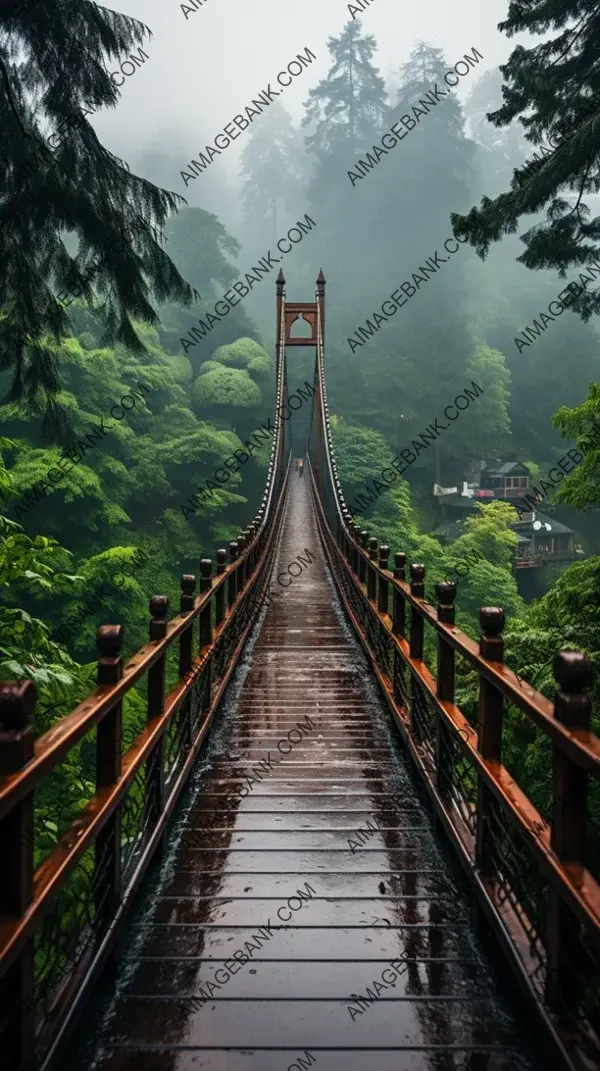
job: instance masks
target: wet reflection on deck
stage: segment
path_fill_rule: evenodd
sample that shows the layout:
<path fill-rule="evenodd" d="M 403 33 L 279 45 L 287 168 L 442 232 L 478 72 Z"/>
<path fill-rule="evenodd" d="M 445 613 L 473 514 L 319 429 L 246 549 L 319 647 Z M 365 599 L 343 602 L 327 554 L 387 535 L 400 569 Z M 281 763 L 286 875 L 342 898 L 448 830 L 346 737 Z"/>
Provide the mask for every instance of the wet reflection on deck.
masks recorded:
<path fill-rule="evenodd" d="M 469 906 L 434 835 L 430 818 L 415 792 L 411 775 L 390 735 L 387 714 L 370 679 L 367 664 L 338 607 L 314 525 L 306 480 L 293 476 L 276 574 L 308 548 L 316 558 L 267 609 L 247 661 L 230 689 L 191 794 L 154 895 L 147 897 L 130 928 L 118 986 L 87 1063 L 106 1071 L 140 1068 L 154 1071 L 280 1071 L 306 1065 L 330 1071 L 524 1071 L 532 1067 L 515 1013 L 498 995 L 498 980 L 472 935 Z M 244 795 L 231 797 L 243 785 Z"/>

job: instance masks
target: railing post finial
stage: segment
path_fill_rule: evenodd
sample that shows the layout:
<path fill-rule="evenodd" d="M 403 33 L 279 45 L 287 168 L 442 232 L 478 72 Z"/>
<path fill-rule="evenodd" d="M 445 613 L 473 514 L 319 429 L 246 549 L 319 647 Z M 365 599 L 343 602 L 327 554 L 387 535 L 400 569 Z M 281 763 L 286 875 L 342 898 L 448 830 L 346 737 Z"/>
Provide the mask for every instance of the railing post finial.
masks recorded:
<path fill-rule="evenodd" d="M 394 578 L 405 581 L 406 575 L 406 554 L 402 552 L 396 552 L 394 558 L 395 567 L 394 570 Z"/>
<path fill-rule="evenodd" d="M 121 679 L 123 668 L 121 654 L 124 635 L 124 629 L 122 625 L 103 625 L 98 628 L 96 635 L 96 640 L 99 653 L 97 668 L 97 681 L 98 685 L 115 683 Z"/>
<path fill-rule="evenodd" d="M 594 679 L 594 667 L 587 654 L 581 652 L 561 651 L 555 656 L 552 667 L 554 677 L 559 687 L 556 693 L 554 711 L 556 719 L 563 724 L 576 728 L 588 729 L 590 724 L 591 702 L 583 690 L 592 684 Z"/>
<path fill-rule="evenodd" d="M 480 655 L 487 660 L 502 663 L 504 659 L 504 642 L 501 634 L 505 625 L 505 615 L 503 609 L 498 607 L 482 607 L 479 614 L 481 631 L 479 650 Z"/>
<path fill-rule="evenodd" d="M 150 641 L 158 640 L 162 639 L 166 636 L 168 624 L 168 611 L 169 603 L 168 596 L 164 595 L 155 595 L 151 597 L 149 607 L 151 618 L 149 626 L 149 637 Z"/>
<path fill-rule="evenodd" d="M 410 585 L 411 594 L 415 597 L 423 599 L 425 595 L 425 566 L 421 563 L 417 563 L 415 564 L 411 564 L 410 569 L 411 580 Z"/>
<path fill-rule="evenodd" d="M 456 597 L 457 586 L 455 582 L 445 581 L 436 584 L 436 593 L 438 602 L 437 609 L 437 614 L 438 620 L 444 623 L 454 625 L 455 621 L 455 610 L 454 601 Z"/>
<path fill-rule="evenodd" d="M 188 613 L 194 609 L 194 592 L 196 583 L 196 579 L 195 575 L 189 574 L 182 574 L 180 583 L 181 587 L 180 604 L 180 614 Z"/>

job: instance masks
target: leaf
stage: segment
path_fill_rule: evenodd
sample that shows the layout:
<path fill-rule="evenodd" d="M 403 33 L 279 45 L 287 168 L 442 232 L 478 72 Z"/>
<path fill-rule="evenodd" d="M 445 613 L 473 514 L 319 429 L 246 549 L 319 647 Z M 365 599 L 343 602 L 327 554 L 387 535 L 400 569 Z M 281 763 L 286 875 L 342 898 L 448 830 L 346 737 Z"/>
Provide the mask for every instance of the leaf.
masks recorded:
<path fill-rule="evenodd" d="M 74 682 L 74 678 L 70 675 L 61 669 L 54 669 L 54 666 L 52 666 L 52 674 L 55 679 L 66 685 L 72 685 Z"/>
<path fill-rule="evenodd" d="M 23 677 L 26 673 L 25 667 L 16 661 L 11 659 L 4 663 L 3 664 L 3 668 L 10 672 L 15 674 L 19 677 Z"/>
<path fill-rule="evenodd" d="M 32 675 L 35 682 L 47 684 L 51 683 L 51 677 L 50 673 L 47 669 L 43 668 L 39 668 L 34 670 Z"/>

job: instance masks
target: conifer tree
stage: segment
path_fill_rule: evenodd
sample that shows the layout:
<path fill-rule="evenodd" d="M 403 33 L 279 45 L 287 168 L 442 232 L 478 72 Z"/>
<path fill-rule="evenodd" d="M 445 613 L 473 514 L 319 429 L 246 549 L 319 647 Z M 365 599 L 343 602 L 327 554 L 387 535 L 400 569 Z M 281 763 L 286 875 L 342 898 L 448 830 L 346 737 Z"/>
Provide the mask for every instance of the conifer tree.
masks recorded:
<path fill-rule="evenodd" d="M 419 42 L 401 67 L 397 98 L 385 121 L 386 130 L 405 116 L 419 122 L 378 166 L 378 172 L 364 179 L 359 196 L 368 192 L 372 202 L 365 207 L 371 233 L 386 235 L 370 259 L 374 277 L 415 283 L 428 256 L 436 251 L 449 261 L 440 264 L 440 269 L 387 324 L 383 325 L 368 357 L 370 374 L 381 372 L 378 426 L 388 431 L 392 444 L 400 449 L 438 407 L 440 396 L 450 395 L 466 376 L 466 364 L 473 347 L 463 310 L 468 284 L 468 261 L 473 258 L 461 251 L 451 260 L 442 242 L 452 236 L 447 214 L 455 204 L 469 206 L 475 188 L 474 143 L 465 136 L 461 101 L 442 81 L 450 65 L 442 50 L 426 42 Z M 448 441 L 433 449 L 421 462 L 433 466 L 432 478 L 442 483 L 443 461 L 451 452 Z M 441 98 L 435 105 L 427 94 L 437 86 Z"/>
<path fill-rule="evenodd" d="M 333 58 L 333 65 L 327 76 L 310 90 L 302 125 L 313 130 L 306 138 L 308 150 L 315 150 L 321 163 L 327 158 L 336 160 L 340 149 L 352 159 L 370 143 L 388 111 L 385 84 L 372 62 L 377 42 L 372 34 L 363 35 L 360 21 L 349 21 L 338 38 L 331 37 L 326 44 Z"/>
<path fill-rule="evenodd" d="M 0 36 L 0 366 L 9 387 L 5 400 L 25 398 L 38 404 L 44 397 L 52 428 L 60 415 L 55 399 L 59 384 L 55 342 L 68 332 L 67 295 L 81 295 L 90 301 L 100 294 L 107 335 L 138 353 L 145 351 L 132 324 L 134 320 L 159 323 L 150 296 L 190 304 L 194 295 L 162 248 L 154 232 L 183 199 L 129 172 L 128 165 L 102 146 L 86 116 L 102 106 L 115 107 L 120 94 L 110 79 L 110 66 L 151 33 L 137 20 L 102 7 L 91 0 L 4 0 Z M 75 256 L 70 255 L 64 238 L 70 232 L 80 242 Z"/>
<path fill-rule="evenodd" d="M 300 167 L 303 155 L 301 140 L 288 113 L 279 101 L 274 101 L 264 122 L 253 129 L 242 155 L 242 173 L 244 177 L 242 192 L 244 211 L 247 222 L 260 221 L 261 227 L 269 241 L 274 244 L 280 236 L 280 226 L 290 212 L 298 211 L 302 182 Z"/>
<path fill-rule="evenodd" d="M 546 221 L 534 225 L 521 237 L 526 249 L 518 260 L 530 269 L 557 268 L 563 278 L 569 265 L 586 265 L 599 257 L 600 217 L 593 218 L 583 198 L 600 191 L 600 10 L 596 0 L 564 0 L 560 3 L 550 3 L 546 0 L 528 0 L 527 6 L 510 2 L 508 19 L 498 26 L 510 36 L 525 29 L 546 38 L 532 47 L 516 46 L 506 65 L 500 68 L 505 78 L 502 107 L 486 117 L 497 127 L 505 126 L 518 117 L 544 165 L 516 170 L 508 191 L 492 199 L 484 195 L 479 209 L 473 206 L 468 217 L 452 214 L 452 222 L 460 228 L 467 218 L 480 220 L 482 227 L 468 239 L 484 260 L 491 243 L 500 240 L 504 234 L 516 232 L 520 217 L 546 209 Z M 578 296 L 568 302 L 586 320 L 600 309 L 600 297 L 581 287 Z"/>

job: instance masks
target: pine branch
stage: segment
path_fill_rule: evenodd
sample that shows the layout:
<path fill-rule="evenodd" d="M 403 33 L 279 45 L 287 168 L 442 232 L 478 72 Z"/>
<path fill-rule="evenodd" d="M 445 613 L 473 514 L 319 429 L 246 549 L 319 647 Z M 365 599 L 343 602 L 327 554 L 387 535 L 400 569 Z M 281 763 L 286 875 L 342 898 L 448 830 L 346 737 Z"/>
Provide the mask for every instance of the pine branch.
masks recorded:
<path fill-rule="evenodd" d="M 8 100 L 9 106 L 20 129 L 25 140 L 29 136 L 22 123 L 13 96 L 8 73 L 3 59 L 0 55 L 0 71 Z"/>

